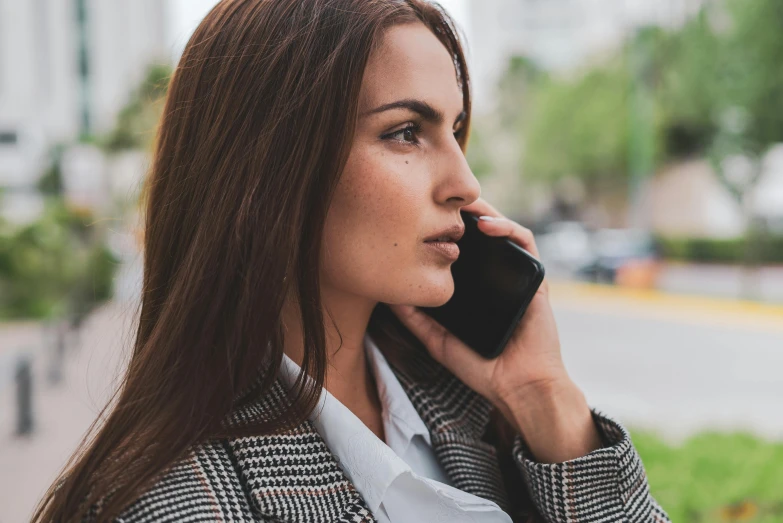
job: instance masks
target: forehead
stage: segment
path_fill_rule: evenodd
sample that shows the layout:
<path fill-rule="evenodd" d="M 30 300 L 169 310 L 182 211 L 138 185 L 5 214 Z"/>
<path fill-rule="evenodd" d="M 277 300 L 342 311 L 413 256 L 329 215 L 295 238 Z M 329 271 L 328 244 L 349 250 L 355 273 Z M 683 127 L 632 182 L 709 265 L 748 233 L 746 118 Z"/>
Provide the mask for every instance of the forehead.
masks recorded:
<path fill-rule="evenodd" d="M 426 101 L 442 110 L 458 112 L 462 110 L 462 92 L 457 83 L 456 70 L 449 52 L 433 33 L 421 22 L 393 26 L 385 32 L 382 43 L 370 57 L 362 83 L 360 102 L 362 109 L 367 109 L 402 98 L 416 98 Z"/>

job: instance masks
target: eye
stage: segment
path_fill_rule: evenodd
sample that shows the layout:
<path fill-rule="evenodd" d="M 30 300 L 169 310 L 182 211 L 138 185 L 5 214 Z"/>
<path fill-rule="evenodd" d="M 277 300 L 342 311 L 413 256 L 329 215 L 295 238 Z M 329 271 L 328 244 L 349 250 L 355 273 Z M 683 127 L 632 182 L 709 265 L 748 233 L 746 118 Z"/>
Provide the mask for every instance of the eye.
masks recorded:
<path fill-rule="evenodd" d="M 417 124 L 409 124 L 409 125 L 395 132 L 389 134 L 382 137 L 384 139 L 392 139 L 399 142 L 411 145 L 418 145 L 418 140 L 416 135 L 421 132 L 421 127 Z"/>

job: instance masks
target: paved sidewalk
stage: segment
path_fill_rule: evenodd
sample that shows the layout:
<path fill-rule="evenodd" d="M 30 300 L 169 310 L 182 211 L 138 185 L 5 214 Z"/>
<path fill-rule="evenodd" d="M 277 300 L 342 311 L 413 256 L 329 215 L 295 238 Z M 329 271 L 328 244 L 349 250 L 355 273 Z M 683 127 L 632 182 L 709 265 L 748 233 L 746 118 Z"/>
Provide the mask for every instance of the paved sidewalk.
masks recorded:
<path fill-rule="evenodd" d="M 698 295 L 736 299 L 745 296 L 747 291 L 756 301 L 783 304 L 783 265 L 763 266 L 747 273 L 743 267 L 735 265 L 705 264 L 668 262 L 663 265 L 657 287 L 662 291 L 683 294 Z"/>
<path fill-rule="evenodd" d="M 36 426 L 32 436 L 22 438 L 15 436 L 14 388 L 12 382 L 0 383 L 0 523 L 21 523 L 29 520 L 34 506 L 57 475 L 93 420 L 109 397 L 123 354 L 127 354 L 129 336 L 122 334 L 130 329 L 128 309 L 134 305 L 112 303 L 93 313 L 83 327 L 80 346 L 72 347 L 65 362 L 62 382 L 58 384 L 47 383 L 48 356 L 39 327 L 31 324 L 0 327 L 0 365 L 15 361 L 12 355 L 19 346 L 33 347 L 35 351 L 33 371 L 34 387 L 33 407 Z"/>

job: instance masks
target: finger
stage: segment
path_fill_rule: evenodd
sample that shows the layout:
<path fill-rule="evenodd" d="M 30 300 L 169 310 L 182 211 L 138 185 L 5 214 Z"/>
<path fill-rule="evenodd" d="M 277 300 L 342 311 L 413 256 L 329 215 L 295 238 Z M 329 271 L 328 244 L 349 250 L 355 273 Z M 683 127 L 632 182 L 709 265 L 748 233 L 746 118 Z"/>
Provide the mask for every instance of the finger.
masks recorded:
<path fill-rule="evenodd" d="M 482 198 L 479 198 L 468 205 L 461 207 L 461 210 L 480 216 L 488 216 L 498 219 L 494 221 L 479 220 L 480 224 L 481 230 L 489 235 L 496 236 L 506 236 L 512 239 L 513 241 L 538 258 L 539 254 L 532 231 L 507 218 L 490 204 Z"/>
<path fill-rule="evenodd" d="M 420 339 L 426 346 L 431 347 L 441 343 L 447 331 L 444 327 L 422 312 L 417 310 L 414 306 L 408 305 L 389 305 L 390 309 L 396 314 L 406 327 Z"/>
<path fill-rule="evenodd" d="M 497 218 L 490 221 L 479 219 L 479 228 L 485 233 L 492 236 L 503 237 L 507 237 L 520 246 L 536 258 L 540 260 L 540 256 L 533 233 L 527 228 L 513 221 L 506 218 Z M 542 294 L 548 295 L 548 278 L 545 277 L 538 290 Z"/>
<path fill-rule="evenodd" d="M 490 221 L 479 219 L 479 228 L 485 233 L 491 236 L 506 236 L 538 259 L 540 256 L 535 241 L 533 233 L 527 228 L 507 218 L 496 218 Z"/>
<path fill-rule="evenodd" d="M 468 205 L 461 207 L 460 209 L 477 216 L 485 215 L 497 217 L 503 217 L 503 215 L 483 198 L 479 198 Z"/>
<path fill-rule="evenodd" d="M 395 313 L 403 324 L 423 343 L 434 359 L 456 375 L 465 381 L 464 371 L 471 369 L 476 369 L 484 362 L 483 358 L 467 346 L 431 317 L 410 305 L 389 305 L 390 309 Z"/>

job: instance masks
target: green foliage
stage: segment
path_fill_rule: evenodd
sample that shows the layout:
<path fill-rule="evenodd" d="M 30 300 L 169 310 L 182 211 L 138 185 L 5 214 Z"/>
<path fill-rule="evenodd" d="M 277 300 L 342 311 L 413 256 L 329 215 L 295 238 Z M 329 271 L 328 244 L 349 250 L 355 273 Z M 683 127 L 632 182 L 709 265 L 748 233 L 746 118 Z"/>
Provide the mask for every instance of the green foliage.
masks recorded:
<path fill-rule="evenodd" d="M 664 62 L 659 97 L 662 109 L 666 114 L 665 131 L 669 136 L 667 151 L 671 157 L 703 151 L 718 138 L 724 116 L 729 110 L 738 110 L 747 115 L 747 126 L 742 131 L 742 150 L 753 155 L 761 154 L 769 145 L 783 140 L 783 72 L 777 63 L 783 52 L 783 5 L 777 0 L 730 0 L 722 4 L 711 4 L 681 30 L 668 36 L 660 50 Z M 693 142 L 694 148 L 682 150 L 678 149 L 678 139 Z"/>
<path fill-rule="evenodd" d="M 755 523 L 783 522 L 783 443 L 768 443 L 747 434 L 704 433 L 691 438 L 678 447 L 669 446 L 652 434 L 632 431 L 632 439 L 644 463 L 652 494 L 675 522 L 688 523 L 745 521 Z"/>
<path fill-rule="evenodd" d="M 481 126 L 471 126 L 471 130 L 469 138 L 466 156 L 468 162 L 474 175 L 479 179 L 494 171 L 494 163 L 488 149 L 485 139 L 484 133 Z"/>
<path fill-rule="evenodd" d="M 91 224 L 92 218 L 90 214 L 76 212 L 67 208 L 60 200 L 54 199 L 48 203 L 44 214 L 34 222 L 21 227 L 13 227 L 5 222 L 0 227 L 0 318 L 44 318 L 68 314 L 78 321 L 92 307 L 110 296 L 114 273 L 118 262 L 96 236 L 95 229 Z"/>
<path fill-rule="evenodd" d="M 50 154 L 49 164 L 37 184 L 37 189 L 41 194 L 49 196 L 58 196 L 62 195 L 64 190 L 61 164 L 64 147 L 61 143 L 52 147 Z"/>
<path fill-rule="evenodd" d="M 108 135 L 100 140 L 102 146 L 110 152 L 131 149 L 145 149 L 150 147 L 154 137 L 154 133 L 161 115 L 162 103 L 165 96 L 172 70 L 168 65 L 155 64 L 149 67 L 146 78 L 132 94 L 129 102 L 119 113 L 115 127 Z"/>
<path fill-rule="evenodd" d="M 783 54 L 783 4 L 778 0 L 735 0 L 728 4 L 735 26 L 725 40 L 724 65 L 730 67 L 730 81 L 725 87 L 727 100 L 746 109 L 752 117 L 747 133 L 750 140 L 758 145 L 762 145 L 783 141 L 783 100 L 781 96 L 783 89 L 783 71 L 780 67 L 780 59 Z"/>
<path fill-rule="evenodd" d="M 547 80 L 537 85 L 533 93 L 532 108 L 527 125 L 528 137 L 524 159 L 524 170 L 530 177 L 555 181 L 566 176 L 581 176 L 588 184 L 625 176 L 629 136 L 628 109 L 629 103 L 628 74 L 623 63 L 619 61 L 604 67 L 594 69 L 574 80 Z"/>
<path fill-rule="evenodd" d="M 703 152 L 716 132 L 715 109 L 719 97 L 714 79 L 720 74 L 719 62 L 716 58 L 719 39 L 708 26 L 706 13 L 702 13 L 678 32 L 668 35 L 660 41 L 656 49 L 656 57 L 661 63 L 659 88 L 657 94 L 661 109 L 665 116 L 664 131 L 666 138 L 666 151 L 671 156 L 688 156 L 692 154 Z"/>
<path fill-rule="evenodd" d="M 783 4 L 778 0 L 728 0 L 717 3 L 707 3 L 700 13 L 676 31 L 651 28 L 641 29 L 616 56 L 596 62 L 575 77 L 547 77 L 522 57 L 513 58 L 500 85 L 499 114 L 507 129 L 524 129 L 519 135 L 526 143 L 522 166 L 526 176 L 554 183 L 563 176 L 578 176 L 589 185 L 602 181 L 624 184 L 642 152 L 645 160 L 637 164 L 647 169 L 648 164 L 709 153 L 723 158 L 737 149 L 756 157 L 772 144 L 783 141 L 783 69 L 778 65 L 783 52 Z M 732 136 L 725 135 L 726 115 L 732 111 L 745 117 L 747 123 Z"/>

